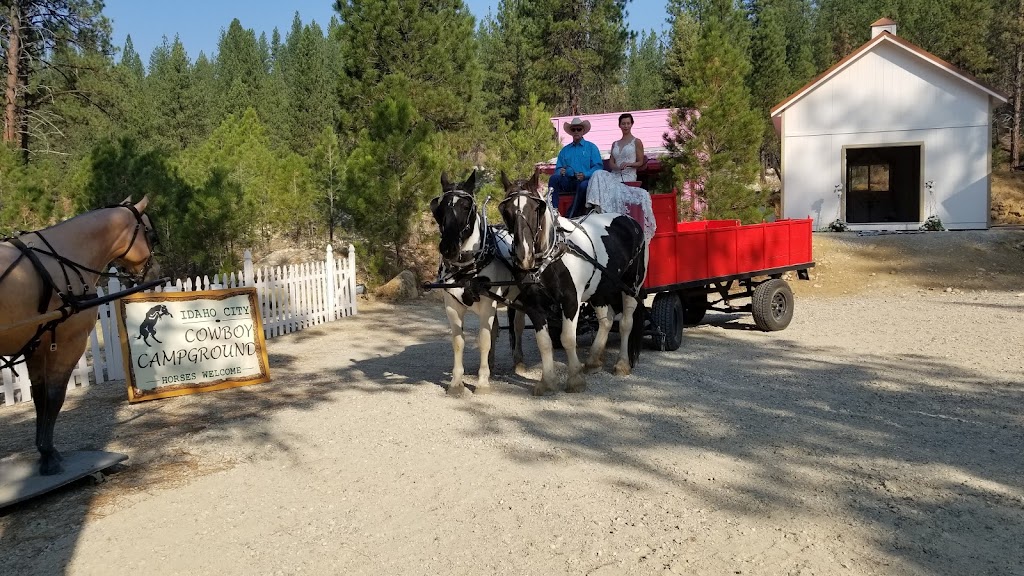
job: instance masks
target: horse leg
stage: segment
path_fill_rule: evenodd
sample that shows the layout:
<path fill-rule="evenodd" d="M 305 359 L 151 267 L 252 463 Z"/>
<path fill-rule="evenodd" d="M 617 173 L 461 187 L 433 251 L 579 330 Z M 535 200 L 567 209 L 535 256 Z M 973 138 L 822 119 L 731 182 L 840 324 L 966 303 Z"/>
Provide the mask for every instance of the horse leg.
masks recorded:
<path fill-rule="evenodd" d="M 631 332 L 634 327 L 634 314 L 639 304 L 636 298 L 623 294 L 623 311 L 619 326 L 620 340 L 620 348 L 619 357 L 614 367 L 615 374 L 619 376 L 626 376 L 631 374 L 631 367 L 629 359 L 629 345 Z M 642 329 L 642 327 L 637 327 L 637 329 Z"/>
<path fill-rule="evenodd" d="M 464 390 L 463 377 L 464 373 L 463 358 L 463 353 L 465 342 L 463 327 L 465 308 L 456 303 L 451 295 L 445 293 L 445 306 L 452 334 L 451 336 L 454 358 L 454 363 L 452 373 L 452 379 L 446 391 L 449 396 L 460 396 Z"/>
<path fill-rule="evenodd" d="M 525 329 L 525 325 L 526 315 L 522 313 L 516 313 L 509 307 L 509 312 L 514 328 L 514 341 L 513 360 L 515 373 L 520 374 L 524 373 L 526 369 L 524 358 L 522 343 L 523 339 L 522 336 Z"/>
<path fill-rule="evenodd" d="M 51 357 L 49 350 L 41 348 L 26 362 L 31 383 L 31 393 L 36 412 L 36 445 L 40 455 L 40 475 L 47 476 L 63 472 L 62 457 L 53 442 L 55 422 L 65 400 L 67 385 L 76 362 L 61 361 Z"/>
<path fill-rule="evenodd" d="M 475 390 L 475 394 L 489 394 L 492 390 L 489 380 L 490 370 L 489 363 L 490 353 L 492 349 L 494 329 L 494 321 L 497 317 L 496 310 L 496 302 L 483 300 L 479 303 L 480 331 L 478 341 L 478 345 L 480 349 L 480 362 L 477 385 Z"/>
<path fill-rule="evenodd" d="M 597 317 L 599 326 L 598 331 L 592 344 L 587 362 L 585 367 L 587 371 L 595 371 L 601 369 L 604 364 L 604 354 L 606 347 L 609 334 L 613 323 L 611 307 L 607 306 L 595 307 L 595 313 Z"/>
<path fill-rule="evenodd" d="M 557 389 L 557 379 L 554 368 L 553 349 L 551 338 L 548 332 L 547 319 L 544 310 L 531 309 L 527 312 L 535 329 L 538 349 L 541 355 L 542 367 L 542 377 L 540 382 L 535 385 L 532 395 L 539 396 L 544 395 L 551 389 Z"/>
<path fill-rule="evenodd" d="M 579 314 L 578 308 L 572 318 L 563 317 L 561 337 L 561 341 L 565 350 L 567 355 L 568 373 L 566 384 L 566 392 L 573 393 L 582 392 L 587 388 L 583 374 L 583 365 L 579 359 L 577 351 L 577 344 L 576 337 Z"/>

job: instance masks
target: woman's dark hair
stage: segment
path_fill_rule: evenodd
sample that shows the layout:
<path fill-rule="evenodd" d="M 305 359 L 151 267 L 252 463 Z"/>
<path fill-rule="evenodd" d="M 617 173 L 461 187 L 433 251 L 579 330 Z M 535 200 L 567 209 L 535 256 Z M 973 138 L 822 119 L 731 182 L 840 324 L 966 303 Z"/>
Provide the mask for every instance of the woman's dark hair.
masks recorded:
<path fill-rule="evenodd" d="M 635 121 L 630 113 L 624 113 L 620 115 L 618 119 L 618 123 L 621 123 L 622 119 L 629 118 L 635 125 Z"/>

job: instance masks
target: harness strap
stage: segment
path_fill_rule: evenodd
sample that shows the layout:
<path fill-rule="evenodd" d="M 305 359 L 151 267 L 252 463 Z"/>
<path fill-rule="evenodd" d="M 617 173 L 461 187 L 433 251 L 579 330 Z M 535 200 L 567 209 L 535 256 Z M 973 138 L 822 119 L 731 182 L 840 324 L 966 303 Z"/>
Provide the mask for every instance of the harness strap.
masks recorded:
<path fill-rule="evenodd" d="M 601 270 L 604 275 L 610 279 L 627 294 L 634 298 L 638 297 L 639 291 L 637 288 L 626 285 L 621 278 L 614 274 L 610 274 L 607 268 L 601 264 L 592 256 L 584 251 L 574 243 L 569 240 L 565 241 L 571 251 L 588 262 L 596 268 Z M 630 265 L 635 259 L 635 256 L 630 262 Z"/>
<path fill-rule="evenodd" d="M 49 306 L 51 292 L 56 293 L 67 306 L 69 304 L 68 297 L 57 287 L 48 271 L 41 262 L 33 249 L 27 246 L 18 238 L 13 238 L 8 241 L 21 251 L 23 255 L 27 257 L 43 280 L 43 286 L 40 295 L 40 299 L 38 307 L 38 314 L 46 313 Z"/>

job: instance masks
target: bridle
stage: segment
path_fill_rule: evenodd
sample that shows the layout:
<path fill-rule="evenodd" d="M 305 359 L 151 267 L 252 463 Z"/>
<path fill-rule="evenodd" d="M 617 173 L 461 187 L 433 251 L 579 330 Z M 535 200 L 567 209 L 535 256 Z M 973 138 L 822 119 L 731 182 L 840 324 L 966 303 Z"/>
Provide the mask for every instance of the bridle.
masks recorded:
<path fill-rule="evenodd" d="M 107 272 L 100 272 L 101 276 L 110 277 L 115 276 L 126 279 L 136 284 L 141 284 L 152 266 L 156 245 L 160 242 L 152 216 L 148 215 L 150 226 L 146 225 L 143 219 L 143 214 L 138 211 L 133 204 L 128 203 L 107 206 L 113 208 L 123 207 L 132 212 L 136 222 L 131 241 L 123 253 L 115 258 L 115 262 L 124 258 L 130 253 L 139 235 L 140 230 L 143 231 L 143 237 L 146 241 L 149 254 L 140 272 L 134 273 L 123 269 L 120 274 L 111 274 Z"/>
<path fill-rule="evenodd" d="M 470 216 L 458 233 L 457 240 L 460 244 L 460 251 L 456 259 L 449 259 L 442 255 L 438 273 L 438 281 L 443 282 L 453 279 L 472 276 L 488 265 L 497 252 L 495 240 L 487 224 L 486 216 L 478 210 L 474 196 L 452 184 L 442 195 L 432 200 L 431 205 L 441 207 L 448 198 L 453 206 L 457 200 L 468 200 L 470 204 L 469 209 Z M 481 240 L 480 247 L 474 250 L 461 251 L 461 246 L 469 236 L 474 226 L 476 226 Z"/>
<path fill-rule="evenodd" d="M 549 206 L 546 200 L 527 190 L 520 190 L 509 192 L 505 199 L 499 204 L 499 209 L 506 218 L 506 223 L 512 232 L 515 228 L 509 217 L 515 222 L 522 220 L 522 224 L 527 230 L 536 252 L 534 266 L 529 269 L 523 269 L 520 263 L 516 261 L 516 265 L 521 271 L 539 274 L 553 261 L 559 258 L 565 250 L 565 244 L 559 236 L 558 222 L 553 222 L 548 228 L 548 246 L 544 252 L 537 252 L 537 247 L 540 240 L 543 219 L 548 217 Z M 506 206 L 518 198 L 522 198 L 537 205 L 535 224 L 531 223 L 522 209 L 515 208 L 514 211 Z M 513 254 L 515 254 L 518 243 L 523 241 L 518 234 L 512 233 Z"/>

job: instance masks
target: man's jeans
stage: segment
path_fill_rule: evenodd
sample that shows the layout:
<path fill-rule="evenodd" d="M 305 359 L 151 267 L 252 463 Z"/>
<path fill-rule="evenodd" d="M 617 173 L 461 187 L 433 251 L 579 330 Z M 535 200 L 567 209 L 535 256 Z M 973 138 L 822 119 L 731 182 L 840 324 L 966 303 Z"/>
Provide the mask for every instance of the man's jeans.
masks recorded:
<path fill-rule="evenodd" d="M 562 194 L 575 194 L 574 200 L 566 216 L 571 218 L 582 215 L 586 201 L 587 189 L 589 182 L 589 178 L 580 181 L 574 176 L 567 175 L 562 176 L 555 173 L 549 180 L 548 184 L 552 191 L 552 202 L 557 211 L 559 204 L 559 196 Z"/>

